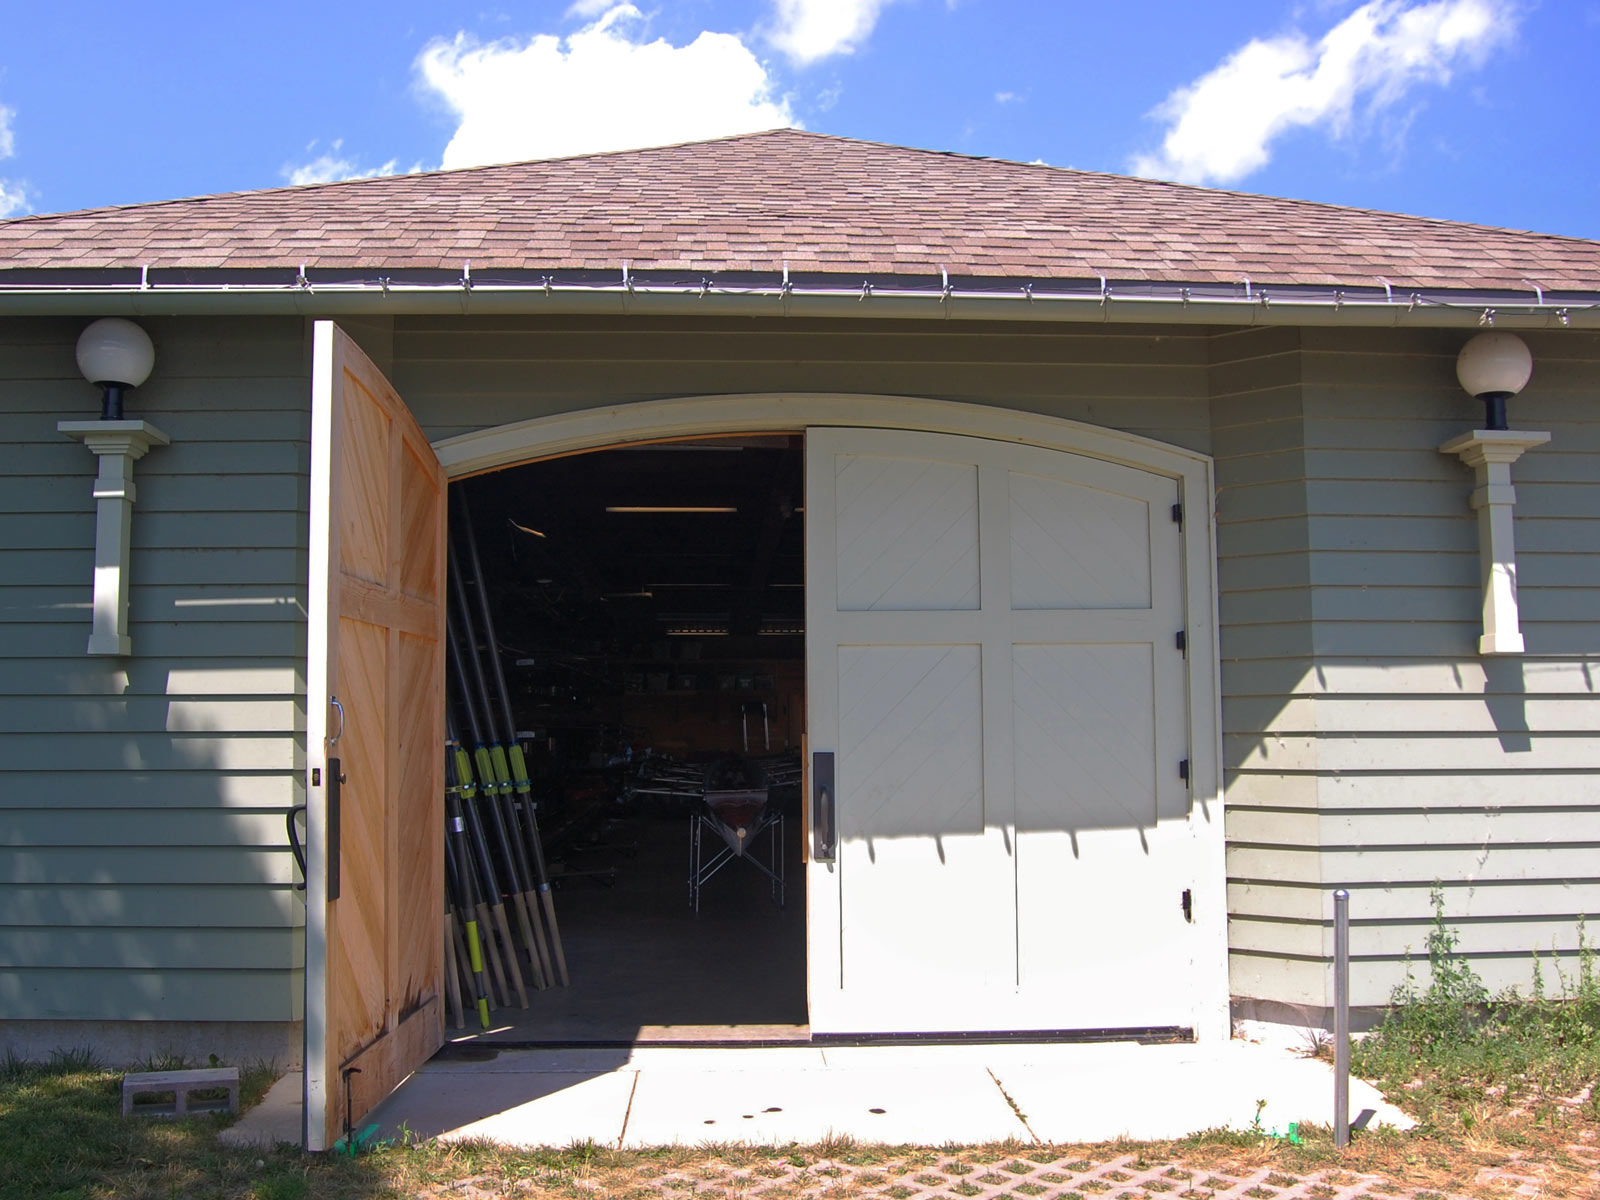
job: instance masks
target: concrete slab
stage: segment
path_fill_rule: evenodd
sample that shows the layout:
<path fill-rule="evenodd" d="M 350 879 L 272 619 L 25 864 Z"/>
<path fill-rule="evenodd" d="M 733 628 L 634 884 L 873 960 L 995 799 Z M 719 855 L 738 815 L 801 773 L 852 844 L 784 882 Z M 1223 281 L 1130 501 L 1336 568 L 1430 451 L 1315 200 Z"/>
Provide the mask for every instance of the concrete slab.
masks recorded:
<path fill-rule="evenodd" d="M 1029 1136 L 984 1066 L 954 1064 L 921 1069 L 885 1063 L 838 1067 L 816 1066 L 769 1069 L 756 1065 L 741 1069 L 699 1069 L 641 1068 L 623 1144 L 627 1147 L 710 1142 L 739 1142 L 755 1144 L 811 1143 L 842 1135 L 864 1142 L 940 1144 L 959 1141 L 981 1142 Z"/>
<path fill-rule="evenodd" d="M 503 1051 L 485 1062 L 442 1058 L 426 1064 L 372 1114 L 386 1137 L 484 1138 L 515 1146 L 564 1145 L 587 1140 L 607 1145 L 816 1142 L 841 1134 L 865 1142 L 924 1144 L 979 1143 L 1009 1138 L 1057 1143 L 1176 1138 L 1210 1127 L 1250 1128 L 1262 1098 L 1261 1128 L 1285 1130 L 1290 1121 L 1331 1122 L 1332 1068 L 1282 1049 L 1236 1041 L 1222 1046 L 1106 1044 L 1089 1045 L 1027 1044 L 872 1047 L 665 1048 Z M 231 1144 L 299 1143 L 301 1077 L 280 1079 L 264 1102 L 221 1136 Z M 1366 1083 L 1351 1080 L 1352 1118 L 1370 1109 L 1369 1123 L 1408 1128 L 1413 1123 Z"/>
<path fill-rule="evenodd" d="M 227 1146 L 271 1148 L 279 1144 L 298 1146 L 302 1143 L 303 1076 L 301 1072 L 290 1072 L 281 1077 L 271 1086 L 260 1104 L 248 1111 L 239 1121 L 220 1132 L 218 1141 Z"/>
<path fill-rule="evenodd" d="M 1267 1101 L 1259 1116 L 1261 1129 L 1284 1132 L 1290 1122 L 1332 1123 L 1333 1073 L 1327 1064 L 1267 1047 L 1235 1042 L 1212 1049 L 1194 1046 L 1145 1046 L 1116 1058 L 1101 1055 L 1063 1056 L 1053 1063 L 1000 1065 L 995 1068 L 1000 1085 L 1019 1108 L 1032 1134 L 1045 1143 L 1103 1141 L 1122 1136 L 1138 1139 L 1175 1138 L 1212 1127 L 1250 1128 L 1257 1118 L 1257 1100 Z M 1408 1128 L 1414 1123 L 1367 1083 L 1351 1079 L 1352 1120 L 1365 1108 L 1373 1111 L 1369 1123 Z"/>
<path fill-rule="evenodd" d="M 423 1069 L 415 1074 L 368 1117 L 380 1125 L 380 1137 L 415 1136 L 449 1141 L 481 1138 L 511 1146 L 563 1146 L 588 1140 L 615 1147 L 622 1134 L 637 1072 L 621 1069 L 600 1074 L 535 1070 L 472 1073 Z"/>

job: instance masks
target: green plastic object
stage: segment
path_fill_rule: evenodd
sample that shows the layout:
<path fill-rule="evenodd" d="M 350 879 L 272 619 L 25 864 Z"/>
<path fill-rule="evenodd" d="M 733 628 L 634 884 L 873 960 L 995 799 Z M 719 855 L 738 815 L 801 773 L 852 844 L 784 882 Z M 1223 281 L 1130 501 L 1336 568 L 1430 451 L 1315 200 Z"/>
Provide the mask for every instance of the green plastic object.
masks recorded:
<path fill-rule="evenodd" d="M 341 1153 L 353 1158 L 362 1152 L 389 1143 L 376 1141 L 379 1124 L 373 1123 L 350 1135 L 346 1135 L 335 1142 L 332 1148 L 335 1153 Z"/>

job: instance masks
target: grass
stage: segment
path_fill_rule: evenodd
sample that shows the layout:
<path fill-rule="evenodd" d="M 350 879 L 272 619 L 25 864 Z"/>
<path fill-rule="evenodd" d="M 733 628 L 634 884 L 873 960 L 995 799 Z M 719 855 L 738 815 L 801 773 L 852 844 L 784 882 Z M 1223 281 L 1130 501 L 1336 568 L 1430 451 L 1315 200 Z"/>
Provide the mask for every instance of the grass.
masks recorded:
<path fill-rule="evenodd" d="M 462 1195 L 649 1199 L 692 1192 L 696 1182 L 736 1196 L 762 1188 L 775 1200 L 825 1184 L 838 1196 L 912 1194 L 901 1180 L 943 1177 L 943 1195 L 960 1196 L 983 1190 L 974 1181 L 1019 1183 L 1036 1166 L 1050 1168 L 1035 1175 L 1061 1196 L 1117 1197 L 1128 1170 L 1158 1169 L 1171 1188 L 1155 1195 L 1198 1200 L 1259 1174 L 1269 1192 L 1318 1175 L 1312 1195 L 1329 1196 L 1359 1175 L 1379 1177 L 1364 1193 L 1421 1200 L 1431 1195 L 1507 1196 L 1521 1180 L 1547 1200 L 1600 1195 L 1600 973 L 1585 939 L 1576 974 L 1548 994 L 1541 972 L 1530 995 L 1490 997 L 1459 953 L 1436 891 L 1425 988 L 1408 975 L 1386 1022 L 1354 1047 L 1353 1065 L 1422 1122 L 1417 1131 L 1363 1131 L 1347 1149 L 1335 1148 L 1329 1128 L 1302 1124 L 1300 1146 L 1273 1139 L 1258 1129 L 1206 1131 L 1174 1142 L 1042 1147 L 1012 1142 L 971 1147 L 881 1146 L 839 1138 L 814 1145 L 758 1148 L 714 1144 L 620 1152 L 585 1141 L 565 1148 L 523 1151 L 482 1143 L 404 1143 L 380 1147 L 358 1158 L 221 1148 L 215 1136 L 230 1118 L 209 1113 L 180 1120 L 120 1117 L 120 1072 L 107 1071 L 85 1053 L 58 1055 L 45 1064 L 0 1057 L 0 1200 L 209 1200 L 333 1200 L 440 1195 L 466 1180 L 476 1184 Z M 259 1067 L 242 1072 L 245 1104 L 259 1101 L 273 1074 Z M 170 1069 L 191 1065 L 164 1059 L 138 1069 Z M 1036 1195 L 1032 1182 L 1014 1193 Z"/>

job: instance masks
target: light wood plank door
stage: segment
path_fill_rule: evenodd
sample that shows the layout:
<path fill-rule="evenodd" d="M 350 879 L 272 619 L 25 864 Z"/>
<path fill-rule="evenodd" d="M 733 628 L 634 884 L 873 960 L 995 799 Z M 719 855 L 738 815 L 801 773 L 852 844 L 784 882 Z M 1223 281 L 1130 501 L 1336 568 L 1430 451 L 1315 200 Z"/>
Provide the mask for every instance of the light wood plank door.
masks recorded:
<path fill-rule="evenodd" d="M 1182 762 L 1189 757 L 1186 662 L 1177 640 L 1185 612 L 1177 481 L 1156 473 L 1053 450 L 970 437 L 886 430 L 813 428 L 807 431 L 807 641 L 810 750 L 834 754 L 836 861 L 809 864 L 810 1023 L 816 1033 L 914 1033 L 1194 1027 L 1196 939 L 1184 902 L 1199 860 Z"/>
<path fill-rule="evenodd" d="M 356 345 L 330 321 L 314 324 L 307 717 L 307 854 L 305 1147 L 328 1148 L 442 1044 L 442 784 L 446 480 L 429 444 L 396 392 Z"/>

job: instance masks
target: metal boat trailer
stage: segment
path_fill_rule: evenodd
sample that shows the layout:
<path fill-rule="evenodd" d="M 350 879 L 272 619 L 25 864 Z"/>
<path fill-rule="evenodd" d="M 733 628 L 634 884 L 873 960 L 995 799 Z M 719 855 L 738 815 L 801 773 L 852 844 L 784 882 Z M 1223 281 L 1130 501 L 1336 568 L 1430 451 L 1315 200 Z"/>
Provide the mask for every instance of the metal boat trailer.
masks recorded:
<path fill-rule="evenodd" d="M 786 906 L 786 890 L 784 856 L 784 816 L 780 810 L 768 808 L 753 827 L 734 830 L 708 810 L 692 813 L 690 820 L 690 905 L 697 914 L 700 910 L 700 895 L 703 885 L 735 858 L 743 859 L 770 880 L 772 900 L 780 909 Z M 705 856 L 706 831 L 719 835 L 724 842 L 708 860 Z M 766 834 L 767 861 L 763 862 L 753 850 L 761 834 Z"/>
<path fill-rule="evenodd" d="M 770 880 L 773 900 L 781 908 L 785 906 L 784 819 L 781 809 L 769 804 L 769 783 L 760 767 L 742 758 L 721 759 L 705 768 L 703 802 L 690 816 L 690 905 L 697 914 L 700 910 L 700 896 L 703 885 L 734 859 L 743 859 Z M 707 856 L 707 831 L 716 834 L 723 843 L 713 855 Z M 768 860 L 764 863 L 754 850 L 764 834 Z"/>

